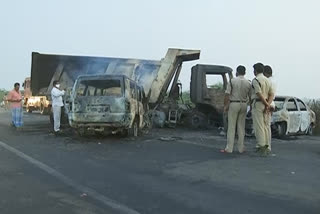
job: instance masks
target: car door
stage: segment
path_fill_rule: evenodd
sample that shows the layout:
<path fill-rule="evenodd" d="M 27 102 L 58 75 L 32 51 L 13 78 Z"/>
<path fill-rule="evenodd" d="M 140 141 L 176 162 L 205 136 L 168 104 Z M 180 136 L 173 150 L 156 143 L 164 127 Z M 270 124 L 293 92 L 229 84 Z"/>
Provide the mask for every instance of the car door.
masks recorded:
<path fill-rule="evenodd" d="M 299 109 L 301 115 L 301 119 L 300 130 L 301 132 L 305 132 L 307 131 L 309 127 L 311 122 L 310 119 L 311 121 L 310 113 L 307 109 L 307 108 L 304 102 L 299 99 L 297 100 Z"/>
<path fill-rule="evenodd" d="M 288 132 L 291 134 L 296 133 L 300 130 L 301 118 L 301 114 L 299 111 L 296 100 L 293 98 L 291 98 L 287 101 L 286 108 L 288 112 L 289 117 L 287 127 L 288 125 Z"/>

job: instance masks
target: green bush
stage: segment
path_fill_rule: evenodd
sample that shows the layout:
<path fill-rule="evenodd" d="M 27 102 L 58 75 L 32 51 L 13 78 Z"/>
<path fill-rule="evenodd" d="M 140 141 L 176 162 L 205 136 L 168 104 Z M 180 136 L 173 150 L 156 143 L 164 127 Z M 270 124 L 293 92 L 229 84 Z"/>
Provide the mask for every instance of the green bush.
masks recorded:
<path fill-rule="evenodd" d="M 192 103 L 190 97 L 190 92 L 188 91 L 184 91 L 186 92 L 182 92 L 182 98 L 185 104 L 189 104 Z M 181 103 L 181 100 L 178 102 Z"/>
<path fill-rule="evenodd" d="M 4 101 L 3 100 L 3 97 L 9 92 L 3 89 L 0 89 L 0 102 Z"/>
<path fill-rule="evenodd" d="M 316 127 L 314 131 L 314 133 L 319 135 L 320 133 L 320 100 L 318 100 L 312 99 L 314 100 L 309 100 L 308 103 L 309 107 L 315 112 L 316 116 Z"/>
<path fill-rule="evenodd" d="M 223 88 L 224 86 L 222 82 L 219 82 L 213 85 L 210 85 L 209 88 L 218 89 L 219 90 L 223 90 Z"/>

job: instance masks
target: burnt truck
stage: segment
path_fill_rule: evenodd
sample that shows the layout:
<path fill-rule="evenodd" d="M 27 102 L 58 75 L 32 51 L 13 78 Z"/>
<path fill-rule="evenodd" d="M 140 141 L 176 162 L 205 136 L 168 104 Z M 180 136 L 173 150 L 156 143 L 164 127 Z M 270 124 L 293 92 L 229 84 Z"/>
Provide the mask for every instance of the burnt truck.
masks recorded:
<path fill-rule="evenodd" d="M 224 103 L 225 91 L 229 82 L 233 78 L 232 69 L 226 66 L 216 65 L 198 64 L 193 66 L 191 71 L 190 92 L 190 96 L 191 100 L 195 105 L 195 109 L 192 109 L 191 118 L 191 124 L 193 128 L 227 127 L 226 116 L 224 113 Z M 213 76 L 216 78 L 221 85 L 209 85 L 208 79 Z"/>
<path fill-rule="evenodd" d="M 170 92 L 177 84 L 178 78 L 180 74 L 183 62 L 199 59 L 200 55 L 200 50 L 168 49 L 166 56 L 160 60 L 150 60 L 118 58 L 98 57 L 78 56 L 56 55 L 32 53 L 31 80 L 32 95 L 45 96 L 50 100 L 50 92 L 52 88 L 52 84 L 54 80 L 59 80 L 61 87 L 67 91 L 64 100 L 65 106 L 62 115 L 62 121 L 67 123 L 78 130 L 85 130 L 92 129 L 96 131 L 100 131 L 110 130 L 113 132 L 118 132 L 126 130 L 134 135 L 145 125 L 143 119 L 148 109 L 156 109 L 167 95 L 168 88 L 171 86 Z M 118 87 L 112 87 L 116 78 L 120 84 L 121 91 Z M 103 83 L 111 83 L 110 87 Z"/>
<path fill-rule="evenodd" d="M 48 100 L 46 96 L 33 96 L 31 90 L 31 81 L 30 77 L 26 77 L 22 85 L 24 89 L 24 100 L 23 105 L 25 109 L 28 113 L 32 113 L 34 111 L 40 111 L 41 114 L 49 114 L 51 111 L 51 104 L 49 100 Z"/>
<path fill-rule="evenodd" d="M 225 91 L 229 82 L 233 77 L 231 68 L 226 66 L 219 65 L 197 64 L 191 68 L 190 91 L 190 99 L 191 103 L 185 103 L 182 97 L 181 90 L 181 84 L 173 80 L 173 86 L 168 94 L 167 99 L 160 103 L 156 109 L 154 118 L 154 122 L 158 127 L 162 127 L 166 125 L 170 127 L 174 127 L 178 124 L 197 129 L 201 128 L 202 129 L 223 128 L 227 126 L 227 118 L 223 111 Z M 216 81 L 217 85 L 212 85 L 211 79 Z M 174 79 L 177 79 L 177 73 Z"/>

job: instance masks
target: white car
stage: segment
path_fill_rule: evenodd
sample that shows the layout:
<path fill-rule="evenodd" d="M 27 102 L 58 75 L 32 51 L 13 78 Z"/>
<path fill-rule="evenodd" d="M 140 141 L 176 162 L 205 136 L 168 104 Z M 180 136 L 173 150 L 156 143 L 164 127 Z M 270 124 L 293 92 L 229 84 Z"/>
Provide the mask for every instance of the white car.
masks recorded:
<path fill-rule="evenodd" d="M 281 137 L 289 135 L 302 135 L 307 134 L 312 135 L 312 131 L 315 126 L 316 117 L 315 114 L 302 100 L 295 97 L 285 96 L 276 96 L 274 101 L 275 103 L 275 110 L 272 115 L 272 120 L 271 124 L 272 132 L 273 136 Z"/>
<path fill-rule="evenodd" d="M 281 138 L 285 136 L 294 135 L 312 135 L 313 130 L 315 127 L 316 115 L 302 100 L 295 97 L 285 96 L 276 96 L 274 101 L 275 103 L 275 110 L 272 115 L 271 125 L 272 135 L 273 137 L 277 137 Z M 246 120 L 246 136 L 254 136 L 253 126 L 252 121 L 251 112 L 248 112 Z"/>

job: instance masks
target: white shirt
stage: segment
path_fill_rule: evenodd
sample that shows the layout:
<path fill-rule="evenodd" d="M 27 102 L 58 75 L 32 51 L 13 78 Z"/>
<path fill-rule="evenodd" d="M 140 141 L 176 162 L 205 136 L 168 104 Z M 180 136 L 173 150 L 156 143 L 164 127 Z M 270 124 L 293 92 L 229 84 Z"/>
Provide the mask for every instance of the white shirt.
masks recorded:
<path fill-rule="evenodd" d="M 60 90 L 55 87 L 54 86 L 52 90 L 51 90 L 52 106 L 58 106 L 62 107 L 63 105 L 62 97 L 65 93 L 65 91 L 64 90 Z"/>

